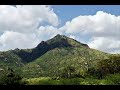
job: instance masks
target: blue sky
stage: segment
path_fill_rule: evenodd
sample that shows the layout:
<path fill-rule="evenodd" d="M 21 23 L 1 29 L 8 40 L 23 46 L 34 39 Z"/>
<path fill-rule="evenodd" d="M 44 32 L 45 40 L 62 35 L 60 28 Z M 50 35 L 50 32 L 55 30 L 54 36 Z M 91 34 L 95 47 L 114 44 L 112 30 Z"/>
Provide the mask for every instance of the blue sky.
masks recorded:
<path fill-rule="evenodd" d="M 92 15 L 96 14 L 97 11 L 104 11 L 108 13 L 110 13 L 114 15 L 120 15 L 120 5 L 54 5 L 52 6 L 55 12 L 59 17 L 61 19 L 61 23 L 60 26 L 64 25 L 65 22 L 70 20 L 74 18 L 75 17 L 79 16 L 80 15 Z"/>
<path fill-rule="evenodd" d="M 78 40 L 78 41 L 89 45 L 90 48 L 92 48 L 106 52 L 111 53 L 120 53 L 120 5 L 49 5 L 16 5 L 16 7 L 9 5 L 0 5 L 0 51 L 4 51 L 17 48 L 24 49 L 28 48 L 32 48 L 38 45 L 41 41 L 45 41 L 55 36 L 56 34 L 60 34 L 65 35 L 71 38 Z"/>

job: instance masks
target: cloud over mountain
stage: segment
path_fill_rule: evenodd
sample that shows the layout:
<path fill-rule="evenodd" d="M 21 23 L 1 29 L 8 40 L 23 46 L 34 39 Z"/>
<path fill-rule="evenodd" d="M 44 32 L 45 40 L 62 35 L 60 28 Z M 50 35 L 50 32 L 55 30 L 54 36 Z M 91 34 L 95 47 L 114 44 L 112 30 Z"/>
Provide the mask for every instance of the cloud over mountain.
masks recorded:
<path fill-rule="evenodd" d="M 59 24 L 59 20 L 57 15 L 56 15 L 51 7 L 52 6 L 40 5 L 33 5 L 35 6 L 29 5 L 18 5 L 15 7 L 8 5 L 1 5 L 0 8 L 0 34 L 1 32 L 0 39 L 0 50 L 6 50 L 13 49 L 18 47 L 19 48 L 25 48 L 34 47 L 40 42 L 37 42 L 44 38 L 37 38 L 37 36 L 38 30 L 37 32 L 38 27 L 45 23 L 47 23 L 53 26 L 57 26 Z M 47 32 L 46 33 L 44 33 L 47 37 L 47 33 L 49 34 L 49 32 Z M 42 29 L 40 32 L 42 33 Z"/>
<path fill-rule="evenodd" d="M 59 17 L 51 6 L 43 5 L 33 5 L 35 6 L 29 5 L 18 5 L 15 7 L 8 5 L 1 5 L 0 8 L 0 50 L 7 50 L 17 48 L 24 48 L 35 47 L 40 41 L 49 39 L 56 35 L 57 34 L 63 34 L 88 44 L 91 48 L 93 48 L 107 52 L 114 53 L 118 53 L 120 50 L 120 16 L 116 16 L 106 12 L 102 11 L 95 12 L 97 13 L 93 15 L 81 15 L 76 17 L 71 20 L 66 22 L 65 25 L 62 26 L 58 28 L 60 22 L 60 18 Z M 21 43 L 22 41 L 22 45 Z"/>
<path fill-rule="evenodd" d="M 111 15 L 111 14 L 101 11 L 99 11 L 94 15 L 89 15 L 79 16 L 74 18 L 70 21 L 66 22 L 66 23 L 62 28 L 61 26 L 60 30 L 68 34 L 75 34 L 82 35 L 88 37 L 86 36 L 90 36 L 90 37 L 87 43 L 89 44 L 91 48 L 93 48 L 108 52 L 112 52 L 117 49 L 120 49 L 120 29 L 119 31 L 120 27 L 120 16 Z"/>

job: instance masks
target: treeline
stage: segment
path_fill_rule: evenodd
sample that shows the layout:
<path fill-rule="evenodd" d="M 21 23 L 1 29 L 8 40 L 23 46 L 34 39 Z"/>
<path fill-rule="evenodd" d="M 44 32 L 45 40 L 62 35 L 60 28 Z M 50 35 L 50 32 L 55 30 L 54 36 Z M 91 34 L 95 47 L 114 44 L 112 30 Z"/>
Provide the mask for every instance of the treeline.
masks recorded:
<path fill-rule="evenodd" d="M 108 74 L 112 74 L 119 73 L 120 71 L 120 56 L 116 56 L 112 55 L 107 59 L 101 60 L 97 63 L 97 66 L 93 68 L 89 68 L 88 73 L 91 75 L 95 76 L 99 79 L 105 78 L 103 77 L 106 76 Z"/>
<path fill-rule="evenodd" d="M 110 74 L 114 75 L 118 73 L 120 73 L 120 56 L 117 56 L 111 55 L 108 59 L 100 60 L 97 62 L 97 65 L 92 67 L 93 68 L 89 68 L 86 70 L 82 70 L 85 72 L 80 71 L 79 67 L 77 71 L 76 68 L 73 66 L 68 66 L 64 67 L 56 72 L 53 71 L 54 75 L 55 74 L 52 78 L 53 80 L 58 79 L 66 79 L 77 78 L 81 78 L 85 79 L 87 77 L 91 77 L 91 80 L 93 77 L 93 79 L 97 78 L 95 79 L 105 79 L 106 76 Z M 0 72 L 0 85 L 25 85 L 25 83 L 26 82 L 22 81 L 24 77 L 22 76 L 22 72 L 19 71 L 21 70 L 16 71 L 11 68 L 8 67 L 8 68 Z"/>
<path fill-rule="evenodd" d="M 91 76 L 98 79 L 103 79 L 106 75 L 111 74 L 120 73 L 120 56 L 118 56 L 110 55 L 108 59 L 100 60 L 97 62 L 97 65 L 92 67 L 85 70 L 82 70 L 78 68 L 78 70 L 74 69 L 76 68 L 72 66 L 67 66 L 63 68 L 58 71 L 58 74 L 56 74 L 56 77 L 63 78 L 79 78 L 77 77 L 82 78 L 89 77 Z"/>
<path fill-rule="evenodd" d="M 23 78 L 20 73 L 13 70 L 12 68 L 8 67 L 8 68 L 1 72 L 0 75 L 1 73 L 0 78 L 0 85 L 24 85 L 25 84 L 22 80 Z"/>

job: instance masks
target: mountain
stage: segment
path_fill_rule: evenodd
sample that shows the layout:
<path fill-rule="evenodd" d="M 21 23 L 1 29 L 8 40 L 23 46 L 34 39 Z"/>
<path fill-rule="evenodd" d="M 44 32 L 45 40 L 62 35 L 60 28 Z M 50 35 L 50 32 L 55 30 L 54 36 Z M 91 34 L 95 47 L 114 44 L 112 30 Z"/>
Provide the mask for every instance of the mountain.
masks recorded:
<path fill-rule="evenodd" d="M 59 34 L 57 35 L 51 39 L 46 41 L 42 41 L 37 47 L 32 50 L 32 54 L 34 58 L 31 62 L 27 63 L 23 68 L 23 73 L 25 73 L 25 76 L 31 77 L 36 76 L 36 77 L 43 76 L 55 76 L 60 74 L 58 73 L 62 73 L 63 68 L 72 67 L 74 68 L 76 73 L 86 74 L 84 73 L 90 68 L 96 65 L 97 63 L 97 61 L 108 58 L 109 54 L 98 50 L 92 49 L 86 44 L 81 43 L 71 38 L 67 37 L 64 35 L 59 35 Z"/>
<path fill-rule="evenodd" d="M 0 52 L 0 69 L 3 70 L 4 70 L 4 68 L 9 66 L 10 67 L 17 69 L 21 69 L 25 77 L 30 77 L 49 76 L 57 76 L 64 72 L 66 68 L 72 68 L 72 71 L 74 68 L 74 73 L 80 74 L 80 75 L 84 76 L 88 70 L 90 68 L 95 67 L 100 60 L 106 59 L 111 55 L 109 54 L 98 50 L 92 49 L 86 44 L 81 43 L 71 38 L 67 37 L 64 35 L 57 34 L 57 35 L 49 40 L 45 41 L 43 41 L 34 48 L 30 49 L 19 49 L 11 50 L 4 52 Z"/>
<path fill-rule="evenodd" d="M 38 46 L 32 49 L 23 49 L 19 50 L 21 49 L 16 49 L 11 52 L 19 56 L 23 61 L 24 62 L 30 62 L 36 59 L 44 54 L 48 51 L 53 49 L 57 47 L 57 48 L 64 47 L 75 47 L 79 46 L 83 47 L 84 46 L 89 48 L 87 44 L 83 44 L 78 42 L 78 41 L 71 39 L 63 35 L 57 34 L 55 37 L 45 42 L 46 41 L 42 41 L 40 44 L 36 45 Z"/>

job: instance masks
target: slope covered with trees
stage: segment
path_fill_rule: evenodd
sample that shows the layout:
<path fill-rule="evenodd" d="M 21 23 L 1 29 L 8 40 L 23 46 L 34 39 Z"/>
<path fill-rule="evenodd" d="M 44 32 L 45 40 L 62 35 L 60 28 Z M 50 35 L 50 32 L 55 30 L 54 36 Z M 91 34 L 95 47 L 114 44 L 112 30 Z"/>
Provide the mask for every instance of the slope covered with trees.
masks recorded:
<path fill-rule="evenodd" d="M 31 62 L 25 65 L 25 67 L 23 67 L 23 73 L 25 73 L 25 76 L 31 77 L 36 76 L 36 77 L 43 76 L 61 76 L 62 73 L 64 73 L 64 69 L 69 67 L 74 69 L 74 71 L 73 73 L 79 76 L 85 76 L 88 69 L 94 66 L 96 66 L 98 60 L 103 59 L 107 59 L 109 55 L 109 54 L 96 50 L 89 48 L 89 46 L 85 44 L 83 44 L 73 39 L 67 37 L 63 35 L 59 35 L 58 33 L 58 35 L 51 39 L 45 42 L 41 42 L 45 44 L 43 47 L 47 46 L 49 49 L 46 53 L 38 57 L 38 58 Z M 37 48 L 40 47 L 41 47 L 42 44 L 40 43 Z M 37 50 L 42 50 L 40 49 L 39 49 Z"/>
<path fill-rule="evenodd" d="M 110 54 L 97 50 L 91 48 L 86 44 L 81 43 L 71 38 L 64 36 L 66 35 L 61 35 L 59 34 L 49 40 L 45 41 L 43 41 L 34 48 L 30 49 L 19 49 L 11 50 L 4 52 L 0 52 L 0 71 L 1 77 L 0 75 L 1 78 L 7 68 L 11 68 L 15 70 L 17 72 L 21 73 L 22 77 L 25 78 L 35 78 L 46 77 L 46 78 L 51 80 L 51 78 L 54 80 L 59 79 L 63 79 L 62 82 L 63 83 L 65 82 L 64 79 L 68 80 L 66 79 L 76 80 L 76 82 L 79 82 L 79 79 L 71 79 L 74 78 L 81 78 L 81 84 L 86 84 L 86 80 L 85 78 L 90 78 L 94 80 L 99 79 L 97 80 L 102 79 L 103 81 L 99 81 L 100 83 L 104 81 L 104 80 L 103 79 L 111 77 L 114 73 L 118 79 L 119 78 L 118 76 L 120 69 L 120 55 L 114 55 Z M 26 80 L 29 84 L 29 80 L 33 80 L 34 79 L 30 79 Z M 94 83 L 97 83 L 97 81 L 94 81 Z M 109 77 L 109 74 L 113 74 L 111 75 Z M 92 80 L 88 79 L 89 82 L 89 80 L 91 81 Z M 105 81 L 105 82 L 109 82 L 109 81 Z M 112 81 L 110 81 L 110 82 L 114 82 Z"/>

